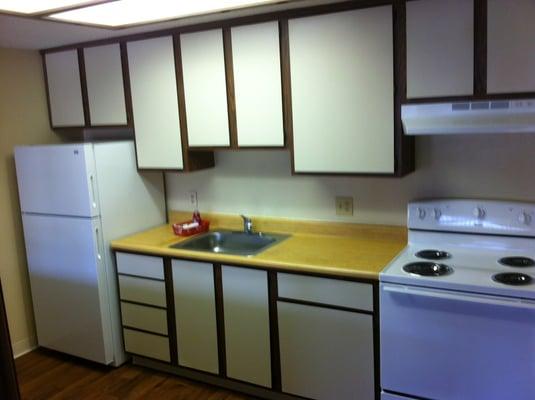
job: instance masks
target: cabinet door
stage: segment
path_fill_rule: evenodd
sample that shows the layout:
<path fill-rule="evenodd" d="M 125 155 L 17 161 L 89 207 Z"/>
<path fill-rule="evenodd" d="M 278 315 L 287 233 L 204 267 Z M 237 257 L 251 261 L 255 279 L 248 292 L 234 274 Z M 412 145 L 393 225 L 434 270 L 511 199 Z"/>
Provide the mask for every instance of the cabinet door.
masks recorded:
<path fill-rule="evenodd" d="M 321 173 L 394 173 L 393 45 L 392 6 L 384 6 L 289 20 L 289 42 L 293 117 L 294 167 L 296 172 Z"/>
<path fill-rule="evenodd" d="M 283 392 L 318 400 L 371 400 L 375 399 L 374 380 L 373 319 L 370 315 L 278 301 L 278 311 L 282 388 Z"/>
<path fill-rule="evenodd" d="M 267 272 L 259 270 L 226 266 L 222 266 L 222 273 L 226 355 L 227 377 L 271 388 L 270 334 Z"/>
<path fill-rule="evenodd" d="M 90 122 L 92 126 L 107 125 L 126 125 L 127 123 L 123 77 L 121 61 L 120 44 L 110 44 L 112 45 L 93 47 L 84 49 L 84 57 L 89 107 Z"/>
<path fill-rule="evenodd" d="M 407 98 L 441 97 L 459 95 L 471 95 L 473 91 L 474 75 L 474 7 L 473 0 L 416 0 L 406 2 L 407 46 Z"/>
<path fill-rule="evenodd" d="M 217 374 L 219 370 L 218 365 L 218 351 L 214 279 L 213 264 L 178 260 L 172 260 L 172 266 L 177 333 L 179 365 L 199 370 Z"/>
<path fill-rule="evenodd" d="M 240 147 L 261 146 L 284 146 L 284 135 L 282 109 L 282 96 L 278 21 L 264 23 L 231 28 L 233 66 L 236 108 L 238 143 Z"/>
<path fill-rule="evenodd" d="M 535 3 L 531 0 L 488 0 L 487 45 L 488 58 L 487 71 L 487 93 L 535 92 Z"/>
<path fill-rule="evenodd" d="M 171 36 L 132 42 L 127 44 L 134 127 L 135 133 L 138 168 L 143 169 L 183 169 L 182 149 L 180 128 L 173 41 Z"/>
<path fill-rule="evenodd" d="M 52 127 L 81 127 L 85 125 L 80 76 L 77 50 L 71 50 L 59 52 L 49 53 L 45 54 L 45 60 L 49 98 L 49 102 L 51 121 Z"/>
<path fill-rule="evenodd" d="M 180 35 L 181 53 L 183 72 L 186 112 L 188 131 L 188 143 L 190 147 L 230 146 L 230 139 L 227 106 L 226 80 L 222 29 L 206 31 L 184 34 Z"/>

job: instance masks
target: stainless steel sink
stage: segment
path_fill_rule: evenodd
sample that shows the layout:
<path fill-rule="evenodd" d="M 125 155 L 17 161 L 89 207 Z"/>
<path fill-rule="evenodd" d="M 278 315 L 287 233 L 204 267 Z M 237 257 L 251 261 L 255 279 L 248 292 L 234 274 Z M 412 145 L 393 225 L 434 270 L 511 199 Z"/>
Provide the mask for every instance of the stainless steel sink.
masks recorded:
<path fill-rule="evenodd" d="M 178 249 L 240 255 L 254 255 L 259 253 L 289 237 L 289 235 L 260 233 L 249 233 L 233 231 L 211 231 L 203 234 L 170 246 L 172 248 Z"/>

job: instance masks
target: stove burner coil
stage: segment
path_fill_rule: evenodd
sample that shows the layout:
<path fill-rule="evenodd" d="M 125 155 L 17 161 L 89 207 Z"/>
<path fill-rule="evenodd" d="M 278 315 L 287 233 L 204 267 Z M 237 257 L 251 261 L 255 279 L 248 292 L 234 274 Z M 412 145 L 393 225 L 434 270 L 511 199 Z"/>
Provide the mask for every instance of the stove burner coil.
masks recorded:
<path fill-rule="evenodd" d="M 532 259 L 527 257 L 516 256 L 514 257 L 505 257 L 498 260 L 499 263 L 505 266 L 516 267 L 531 267 L 535 266 L 535 260 Z"/>
<path fill-rule="evenodd" d="M 493 276 L 492 279 L 497 282 L 508 285 L 519 286 L 526 285 L 530 284 L 533 280 L 531 276 L 525 274 L 519 273 L 498 273 Z"/>
<path fill-rule="evenodd" d="M 408 273 L 415 275 L 424 276 L 441 276 L 448 275 L 454 272 L 452 268 L 444 264 L 441 264 L 429 262 L 413 262 L 403 266 L 403 270 Z"/>
<path fill-rule="evenodd" d="M 431 260 L 438 260 L 450 258 L 451 256 L 449 253 L 444 251 L 432 249 L 426 249 L 424 250 L 418 251 L 415 255 L 416 257 Z"/>

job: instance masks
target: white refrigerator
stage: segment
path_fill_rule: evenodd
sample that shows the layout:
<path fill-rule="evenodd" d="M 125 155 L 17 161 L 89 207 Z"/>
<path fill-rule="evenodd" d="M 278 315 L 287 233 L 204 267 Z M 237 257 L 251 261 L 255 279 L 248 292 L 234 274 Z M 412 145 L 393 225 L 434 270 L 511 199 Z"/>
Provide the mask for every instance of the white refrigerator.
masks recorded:
<path fill-rule="evenodd" d="M 165 223 L 165 206 L 163 176 L 157 172 L 138 174 L 133 141 L 111 142 L 19 147 L 15 148 L 15 158 L 22 218 L 38 345 L 104 364 L 118 366 L 126 360 L 123 348 L 119 305 L 114 261 L 109 242 L 116 238 Z"/>

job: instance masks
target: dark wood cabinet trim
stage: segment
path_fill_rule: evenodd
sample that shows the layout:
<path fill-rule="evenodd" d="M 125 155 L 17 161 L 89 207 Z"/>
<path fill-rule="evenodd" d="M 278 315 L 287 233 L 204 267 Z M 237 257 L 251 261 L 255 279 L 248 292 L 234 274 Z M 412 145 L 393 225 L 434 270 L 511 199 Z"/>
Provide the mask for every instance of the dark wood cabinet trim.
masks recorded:
<path fill-rule="evenodd" d="M 236 114 L 236 105 L 234 81 L 233 59 L 232 46 L 231 31 L 229 27 L 225 27 L 222 31 L 223 46 L 224 54 L 225 76 L 226 83 L 228 119 L 229 137 L 230 148 L 236 149 L 238 145 L 237 119 Z"/>
<path fill-rule="evenodd" d="M 175 307 L 173 278 L 172 267 L 172 262 L 170 258 L 164 258 L 164 269 L 167 311 L 167 321 L 169 342 L 170 358 L 170 363 L 173 365 L 178 365 L 178 347 L 176 323 Z"/>
<path fill-rule="evenodd" d="M 77 51 L 79 71 L 80 82 L 81 86 L 81 92 L 83 108 L 85 128 L 91 126 L 90 117 L 89 101 L 88 99 L 87 84 L 85 67 L 85 63 L 84 52 L 83 48 L 78 48 Z"/>
<path fill-rule="evenodd" d="M 144 276 L 140 275 L 131 274 L 119 272 L 116 274 L 119 276 L 133 277 L 132 278 L 147 280 L 162 282 L 165 282 L 165 279 L 161 279 L 157 278 Z"/>
<path fill-rule="evenodd" d="M 222 265 L 217 263 L 213 265 L 214 289 L 215 299 L 216 321 L 218 351 L 218 363 L 219 375 L 222 377 L 227 377 L 226 352 L 225 327 L 224 318 L 223 288 L 222 275 Z"/>
<path fill-rule="evenodd" d="M 162 310 L 167 310 L 167 307 L 159 306 L 147 303 L 140 302 L 126 299 L 122 298 L 120 298 L 120 303 L 124 303 L 136 305 L 145 307 L 157 309 Z"/>
<path fill-rule="evenodd" d="M 181 44 L 179 35 L 173 35 L 173 43 L 176 79 L 178 102 L 179 119 L 181 140 L 182 153 L 184 168 L 185 170 L 189 162 L 188 153 L 188 134 L 185 99 L 185 93 L 183 77 L 183 72 L 181 52 Z"/>
<path fill-rule="evenodd" d="M 135 331 L 152 335 L 157 336 L 168 338 L 168 335 L 157 332 L 152 331 L 139 328 L 123 324 L 122 326 L 123 328 L 128 330 Z"/>
<path fill-rule="evenodd" d="M 54 128 L 52 121 L 52 113 L 51 108 L 50 93 L 49 88 L 48 77 L 46 61 L 46 55 L 47 54 L 43 53 L 41 55 L 42 61 L 43 77 L 45 86 L 45 90 L 47 103 L 47 108 L 49 120 L 49 125 L 51 129 L 55 129 Z"/>
<path fill-rule="evenodd" d="M 394 175 L 400 177 L 414 171 L 415 167 L 415 141 L 414 137 L 404 135 L 401 117 L 401 109 L 402 99 L 406 98 L 407 86 L 406 34 L 406 6 L 404 0 L 395 0 L 393 4 L 393 36 L 394 52 L 393 56 L 394 66 L 394 160 Z"/>
<path fill-rule="evenodd" d="M 354 313 L 370 315 L 374 315 L 374 311 L 360 309 L 349 307 L 340 306 L 326 303 L 322 303 L 309 301 L 284 297 L 278 297 L 276 301 L 295 304 L 314 307 L 323 308 Z"/>
<path fill-rule="evenodd" d="M 291 80 L 290 61 L 289 42 L 288 19 L 282 19 L 278 21 L 279 29 L 279 38 L 280 60 L 281 82 L 282 106 L 283 123 L 285 147 L 290 148 L 291 162 L 291 170 L 294 171 L 294 159 L 293 136 L 292 102 L 291 91 Z"/>
<path fill-rule="evenodd" d="M 373 306 L 374 310 L 373 319 L 373 335 L 374 357 L 374 373 L 375 395 L 375 400 L 381 400 L 381 387 L 380 360 L 380 309 L 379 286 L 379 282 L 373 282 Z"/>
<path fill-rule="evenodd" d="M 480 96 L 487 93 L 487 0 L 474 0 L 474 92 L 474 96 Z"/>
<path fill-rule="evenodd" d="M 270 337 L 271 371 L 272 385 L 272 389 L 276 391 L 281 391 L 282 389 L 281 371 L 280 352 L 279 333 L 278 326 L 278 313 L 277 308 L 278 288 L 276 271 L 267 271 L 268 281 L 269 311 Z"/>
<path fill-rule="evenodd" d="M 134 129 L 133 110 L 131 91 L 128 62 L 127 47 L 126 42 L 120 42 L 120 51 L 122 72 L 123 86 L 125 101 L 125 109 L 127 120 L 127 126 Z M 137 150 L 136 152 L 136 161 L 137 159 Z"/>
<path fill-rule="evenodd" d="M 459 96 L 437 97 L 428 98 L 410 99 L 406 100 L 403 104 L 419 104 L 436 103 L 459 102 L 489 101 L 499 100 L 503 100 L 526 99 L 535 98 L 535 92 L 523 92 L 521 93 L 506 93 L 486 94 L 470 96 Z"/>

